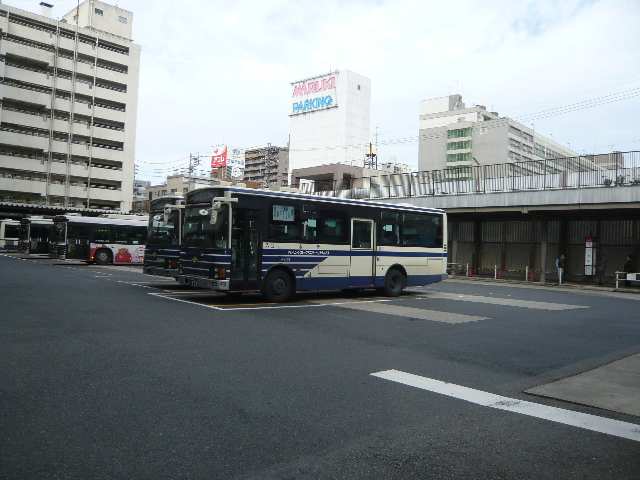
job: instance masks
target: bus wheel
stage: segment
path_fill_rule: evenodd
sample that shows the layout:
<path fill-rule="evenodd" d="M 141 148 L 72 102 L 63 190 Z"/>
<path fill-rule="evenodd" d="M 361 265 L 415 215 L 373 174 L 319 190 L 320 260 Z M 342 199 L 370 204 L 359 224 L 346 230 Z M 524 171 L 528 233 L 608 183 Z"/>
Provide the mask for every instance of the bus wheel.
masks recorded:
<path fill-rule="evenodd" d="M 282 270 L 274 270 L 266 277 L 262 291 L 263 295 L 269 300 L 275 302 L 284 302 L 291 298 L 294 292 L 293 280 L 289 274 Z"/>
<path fill-rule="evenodd" d="M 112 264 L 112 255 L 110 251 L 106 249 L 102 249 L 98 251 L 97 251 L 95 255 L 95 260 L 97 264 L 101 265 L 105 265 Z"/>
<path fill-rule="evenodd" d="M 384 284 L 384 294 L 388 296 L 395 297 L 401 295 L 402 291 L 405 287 L 407 282 L 406 276 L 397 268 L 393 268 L 388 271 L 385 277 Z"/>

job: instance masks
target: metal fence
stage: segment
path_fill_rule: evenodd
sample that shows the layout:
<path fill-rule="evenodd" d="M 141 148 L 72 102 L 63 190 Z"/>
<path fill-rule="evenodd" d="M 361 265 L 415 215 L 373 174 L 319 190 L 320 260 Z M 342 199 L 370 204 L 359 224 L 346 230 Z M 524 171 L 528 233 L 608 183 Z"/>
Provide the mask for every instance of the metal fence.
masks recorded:
<path fill-rule="evenodd" d="M 445 169 L 397 174 L 388 174 L 330 182 L 324 180 L 320 181 L 306 180 L 292 186 L 305 193 L 346 198 L 374 199 L 509 192 L 618 187 L 640 185 L 640 151 L 603 154 L 477 166 L 455 167 Z"/>

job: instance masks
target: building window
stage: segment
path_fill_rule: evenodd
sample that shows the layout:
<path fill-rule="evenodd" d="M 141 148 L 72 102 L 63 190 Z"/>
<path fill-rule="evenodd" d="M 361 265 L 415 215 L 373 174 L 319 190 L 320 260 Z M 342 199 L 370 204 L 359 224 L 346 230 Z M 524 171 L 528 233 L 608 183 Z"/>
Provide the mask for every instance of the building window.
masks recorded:
<path fill-rule="evenodd" d="M 126 24 L 128 23 L 128 19 L 126 17 L 120 16 L 119 15 L 118 19 L 120 23 Z"/>
<path fill-rule="evenodd" d="M 96 8 L 94 10 L 96 15 L 101 16 L 103 16 L 104 13 L 102 9 Z"/>
<path fill-rule="evenodd" d="M 452 153 L 447 154 L 447 162 L 452 162 L 471 161 L 472 159 L 471 152 L 468 152 L 464 153 Z"/>
<path fill-rule="evenodd" d="M 470 127 L 468 128 L 464 128 L 458 129 L 448 130 L 447 134 L 448 138 L 453 138 L 470 137 L 472 134 L 472 128 Z"/>
<path fill-rule="evenodd" d="M 451 151 L 452 150 L 470 149 L 471 147 L 471 142 L 472 141 L 468 140 L 466 141 L 462 141 L 452 142 L 447 145 L 447 150 Z"/>

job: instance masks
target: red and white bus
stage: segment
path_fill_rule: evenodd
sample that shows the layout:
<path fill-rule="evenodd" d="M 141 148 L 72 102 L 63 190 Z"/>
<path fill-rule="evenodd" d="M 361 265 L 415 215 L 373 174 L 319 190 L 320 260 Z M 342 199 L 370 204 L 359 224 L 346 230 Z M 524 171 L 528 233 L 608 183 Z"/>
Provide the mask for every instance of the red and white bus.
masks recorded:
<path fill-rule="evenodd" d="M 72 258 L 102 265 L 111 264 L 143 264 L 144 257 L 148 218 L 144 216 L 134 216 L 127 218 L 86 217 L 71 215 L 62 215 L 54 217 L 51 237 L 52 241 L 52 256 L 58 258 Z"/>

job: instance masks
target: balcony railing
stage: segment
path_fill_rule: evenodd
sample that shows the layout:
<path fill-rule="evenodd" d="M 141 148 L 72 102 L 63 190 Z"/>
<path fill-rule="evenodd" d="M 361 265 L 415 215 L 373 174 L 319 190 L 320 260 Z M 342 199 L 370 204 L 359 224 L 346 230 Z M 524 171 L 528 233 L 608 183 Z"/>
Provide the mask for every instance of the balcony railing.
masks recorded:
<path fill-rule="evenodd" d="M 446 169 L 396 174 L 383 174 L 376 176 L 356 178 L 346 181 L 303 180 L 291 186 L 303 193 L 346 198 L 369 199 L 402 198 L 428 196 L 480 194 L 514 192 L 636 186 L 640 186 L 640 151 L 604 154 L 477 166 L 455 167 Z"/>

